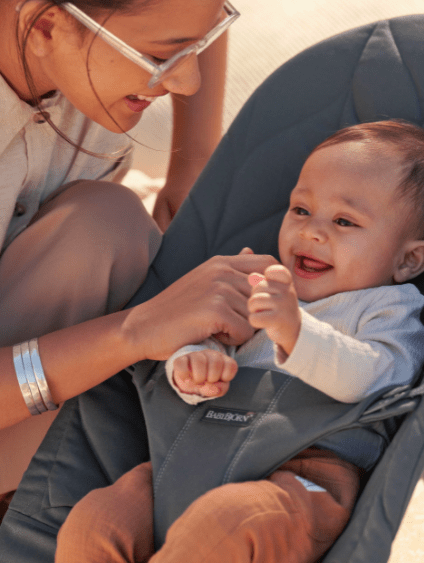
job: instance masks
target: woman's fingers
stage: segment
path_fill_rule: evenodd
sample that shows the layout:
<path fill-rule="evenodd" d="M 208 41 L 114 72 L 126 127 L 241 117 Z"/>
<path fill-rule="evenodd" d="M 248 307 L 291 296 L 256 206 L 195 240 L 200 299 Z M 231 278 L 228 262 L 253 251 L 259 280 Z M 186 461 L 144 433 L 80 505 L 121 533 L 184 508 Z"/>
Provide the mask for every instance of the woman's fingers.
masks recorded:
<path fill-rule="evenodd" d="M 215 335 L 219 335 L 219 341 L 226 346 L 238 346 L 250 339 L 253 335 L 254 331 L 248 320 L 248 314 L 242 316 L 233 312 L 225 316 L 225 318 L 220 317 L 216 325 L 216 329 L 210 334 Z"/>
<path fill-rule="evenodd" d="M 247 247 L 244 247 L 239 253 L 239 255 L 254 254 L 254 252 L 251 248 Z"/>
<path fill-rule="evenodd" d="M 194 278 L 197 272 L 206 284 L 210 285 L 213 291 L 217 293 L 227 284 L 242 296 L 246 297 L 250 297 L 251 288 L 248 281 L 248 277 L 252 272 L 256 272 L 261 276 L 269 266 L 279 265 L 277 261 L 271 256 L 265 255 L 256 255 L 251 253 L 251 249 L 245 247 L 238 256 L 215 256 L 193 270 L 181 279 L 188 278 L 192 273 Z"/>
<path fill-rule="evenodd" d="M 262 273 L 270 266 L 279 263 L 272 257 L 252 254 L 246 248 L 242 254 L 235 256 L 217 256 L 202 264 L 179 279 L 155 297 L 136 308 L 128 316 L 124 329 L 139 350 L 140 358 L 163 360 L 168 358 L 179 348 L 190 343 L 199 342 L 214 334 L 223 333 L 220 340 L 229 345 L 241 345 L 253 335 L 253 330 L 248 321 L 249 312 L 247 308 L 247 300 L 251 294 L 251 288 L 248 281 L 248 275 L 252 272 Z"/>
<path fill-rule="evenodd" d="M 247 275 L 251 274 L 252 272 L 256 272 L 263 274 L 268 267 L 275 265 L 279 265 L 279 262 L 273 257 L 269 255 L 257 255 L 249 252 L 251 249 L 246 248 L 239 255 L 226 257 L 224 256 L 215 257 L 210 260 L 211 262 L 215 260 L 218 262 L 228 263 L 234 270 Z"/>
<path fill-rule="evenodd" d="M 253 335 L 248 319 L 249 312 L 247 306 L 247 300 L 251 294 L 251 287 L 248 280 L 250 272 L 263 272 L 270 266 L 278 265 L 277 261 L 271 256 L 252 254 L 250 248 L 244 248 L 238 256 L 226 257 L 214 257 L 203 265 L 210 270 L 211 279 L 218 284 L 215 304 L 220 318 L 219 324 L 220 328 L 211 334 L 220 334 L 219 340 L 227 345 L 239 345 L 243 343 Z M 215 268 L 220 274 L 215 278 Z M 256 275 L 264 275 L 259 273 Z"/>

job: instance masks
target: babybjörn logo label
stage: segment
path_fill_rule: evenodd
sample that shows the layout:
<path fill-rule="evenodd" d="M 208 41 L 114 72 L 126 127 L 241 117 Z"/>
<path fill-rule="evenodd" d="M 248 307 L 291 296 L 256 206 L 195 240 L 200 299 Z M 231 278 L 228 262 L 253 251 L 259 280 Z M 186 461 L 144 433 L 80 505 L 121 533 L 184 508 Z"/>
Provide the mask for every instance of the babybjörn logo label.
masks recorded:
<path fill-rule="evenodd" d="M 200 421 L 234 425 L 235 426 L 247 426 L 251 424 L 257 415 L 256 412 L 244 410 L 213 407 L 209 407 L 206 411 Z"/>

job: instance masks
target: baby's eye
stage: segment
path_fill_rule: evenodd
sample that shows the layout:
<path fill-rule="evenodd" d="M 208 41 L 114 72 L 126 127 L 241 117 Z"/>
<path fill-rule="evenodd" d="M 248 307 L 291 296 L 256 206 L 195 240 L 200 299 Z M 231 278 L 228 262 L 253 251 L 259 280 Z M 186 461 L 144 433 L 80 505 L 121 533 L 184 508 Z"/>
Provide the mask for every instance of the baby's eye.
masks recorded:
<path fill-rule="evenodd" d="M 356 224 L 346 219 L 342 218 L 339 218 L 335 220 L 335 223 L 343 227 L 353 227 L 357 226 Z"/>
<path fill-rule="evenodd" d="M 305 209 L 301 207 L 297 206 L 296 206 L 292 208 L 292 211 L 297 215 L 303 215 L 301 216 L 309 215 L 309 212 Z"/>

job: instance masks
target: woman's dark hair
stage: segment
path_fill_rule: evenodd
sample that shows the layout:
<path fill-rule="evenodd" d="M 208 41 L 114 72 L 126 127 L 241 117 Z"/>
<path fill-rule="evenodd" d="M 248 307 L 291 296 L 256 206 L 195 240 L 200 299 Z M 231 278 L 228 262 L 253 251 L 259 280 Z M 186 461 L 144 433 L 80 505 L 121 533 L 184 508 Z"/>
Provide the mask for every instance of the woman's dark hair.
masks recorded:
<path fill-rule="evenodd" d="M 409 201 L 414 211 L 415 217 L 412 221 L 413 226 L 420 238 L 424 238 L 424 128 L 401 119 L 395 119 L 376 122 L 359 124 L 342 129 L 333 134 L 314 149 L 311 154 L 323 148 L 349 142 L 377 143 L 381 146 L 391 148 L 394 154 L 398 156 L 403 167 L 403 175 L 398 187 L 399 195 Z"/>
<path fill-rule="evenodd" d="M 59 6 L 67 0 L 51 0 L 45 2 L 35 14 L 24 32 L 23 37 L 20 37 L 19 28 L 19 18 L 16 28 L 16 36 L 25 78 L 32 97 L 32 103 L 42 113 L 46 120 L 59 136 L 80 151 L 95 157 L 115 160 L 119 157 L 123 158 L 127 154 L 127 150 L 121 151 L 108 155 L 95 153 L 76 144 L 70 139 L 53 123 L 40 106 L 41 99 L 36 90 L 34 81 L 29 68 L 26 57 L 26 49 L 29 37 L 32 30 L 36 24 L 47 11 L 54 6 Z M 72 3 L 91 17 L 105 15 L 102 25 L 115 13 L 130 14 L 141 7 L 146 8 L 159 0 L 76 0 Z M 120 126 L 107 110 L 98 95 L 91 80 L 88 63 L 91 48 L 91 44 L 87 54 L 86 66 L 88 79 L 94 94 L 102 107 L 116 125 L 120 128 Z M 74 19 L 75 27 L 82 36 L 89 30 L 75 19 Z M 130 139 L 135 140 L 122 129 L 121 129 Z"/>

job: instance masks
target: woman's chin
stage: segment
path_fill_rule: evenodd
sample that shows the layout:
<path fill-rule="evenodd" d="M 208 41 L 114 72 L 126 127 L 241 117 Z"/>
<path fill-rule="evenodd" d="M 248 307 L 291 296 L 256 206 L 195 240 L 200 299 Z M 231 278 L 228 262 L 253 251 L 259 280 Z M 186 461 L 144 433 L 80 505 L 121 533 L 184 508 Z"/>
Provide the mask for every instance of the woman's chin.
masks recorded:
<path fill-rule="evenodd" d="M 93 120 L 111 132 L 120 134 L 125 133 L 129 131 L 137 125 L 140 120 L 142 116 L 143 112 L 138 113 L 133 113 L 132 115 L 123 117 L 106 116 L 100 116 L 96 119 Z"/>

